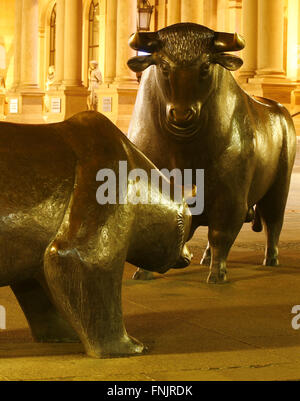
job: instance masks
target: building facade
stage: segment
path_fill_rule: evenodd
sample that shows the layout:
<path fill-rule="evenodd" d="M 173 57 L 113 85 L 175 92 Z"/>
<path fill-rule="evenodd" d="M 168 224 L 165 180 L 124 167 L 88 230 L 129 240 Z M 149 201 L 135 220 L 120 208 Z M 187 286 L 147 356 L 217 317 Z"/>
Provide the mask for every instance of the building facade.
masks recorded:
<path fill-rule="evenodd" d="M 131 33 L 136 32 L 137 10 L 137 0 L 0 0 L 0 77 L 4 77 L 0 83 L 0 120 L 36 123 L 60 121 L 80 111 L 86 110 L 89 93 L 89 66 L 91 61 L 97 61 L 104 80 L 97 90 L 98 110 L 106 115 L 124 131 L 127 130 L 138 87 L 137 76 L 127 68 L 127 60 L 134 55 L 134 51 L 128 47 L 128 39 Z M 193 22 L 205 25 L 215 30 L 242 33 L 246 40 L 246 47 L 242 53 L 244 64 L 241 70 L 236 73 L 236 77 L 242 86 L 250 93 L 275 99 L 286 105 L 293 112 L 300 111 L 300 0 L 149 0 L 154 7 L 151 22 L 151 30 L 157 30 L 169 25 L 180 22 Z"/>

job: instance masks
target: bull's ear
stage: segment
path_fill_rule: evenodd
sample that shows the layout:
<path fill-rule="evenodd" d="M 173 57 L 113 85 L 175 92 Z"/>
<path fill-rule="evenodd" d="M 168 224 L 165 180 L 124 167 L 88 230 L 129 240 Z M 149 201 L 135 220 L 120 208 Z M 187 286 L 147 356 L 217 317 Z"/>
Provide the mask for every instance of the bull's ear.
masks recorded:
<path fill-rule="evenodd" d="M 128 66 L 132 71 L 137 72 L 141 72 L 143 71 L 151 65 L 155 64 L 155 62 L 152 55 L 147 55 L 149 56 L 139 56 L 131 58 L 127 63 Z"/>
<path fill-rule="evenodd" d="M 243 60 L 240 58 L 234 55 L 225 53 L 216 53 L 214 57 L 214 62 L 221 65 L 222 66 L 228 70 L 233 71 L 235 71 L 239 69 L 243 64 Z"/>

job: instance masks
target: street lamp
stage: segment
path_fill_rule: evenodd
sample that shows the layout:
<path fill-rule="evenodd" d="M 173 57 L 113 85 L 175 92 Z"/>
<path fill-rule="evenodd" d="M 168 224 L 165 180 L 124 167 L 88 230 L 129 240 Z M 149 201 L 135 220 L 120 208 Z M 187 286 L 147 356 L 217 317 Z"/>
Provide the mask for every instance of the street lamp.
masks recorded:
<path fill-rule="evenodd" d="M 150 29 L 150 25 L 151 17 L 153 10 L 154 6 L 151 6 L 148 0 L 138 0 L 137 15 L 137 30 L 140 31 L 149 31 Z"/>

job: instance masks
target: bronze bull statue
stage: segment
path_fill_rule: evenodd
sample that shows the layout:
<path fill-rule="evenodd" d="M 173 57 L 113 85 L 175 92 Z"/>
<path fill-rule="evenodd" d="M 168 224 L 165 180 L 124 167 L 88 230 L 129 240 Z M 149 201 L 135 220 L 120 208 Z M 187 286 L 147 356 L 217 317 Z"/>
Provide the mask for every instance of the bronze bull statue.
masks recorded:
<path fill-rule="evenodd" d="M 231 247 L 245 221 L 254 220 L 253 230 L 261 231 L 263 221 L 267 234 L 267 243 L 264 264 L 268 266 L 278 266 L 278 243 L 282 226 L 296 148 L 296 136 L 292 119 L 287 110 L 277 102 L 263 98 L 253 98 L 241 89 L 230 72 L 238 69 L 244 62 L 238 57 L 227 52 L 243 50 L 245 43 L 241 35 L 216 32 L 203 26 L 190 23 L 184 23 L 167 27 L 157 32 L 134 33 L 128 42 L 133 49 L 149 53 L 129 59 L 128 66 L 134 71 L 143 73 L 128 134 L 129 139 L 156 164 L 159 169 L 205 169 L 205 200 L 204 213 L 193 217 L 192 232 L 199 226 L 208 226 L 208 246 L 200 263 L 210 265 L 209 283 L 226 282 L 226 260 Z"/>
<path fill-rule="evenodd" d="M 181 268 L 188 265 L 191 257 L 185 245 L 191 227 L 191 214 L 184 200 L 176 203 L 162 193 L 159 186 L 152 189 L 151 194 L 162 202 L 134 205 L 130 198 L 136 193 L 147 193 L 149 189 L 148 183 L 139 178 L 129 180 L 127 176 L 115 189 L 117 195 L 126 188 L 126 201 L 107 204 L 97 201 L 101 185 L 95 180 L 101 181 L 99 172 L 108 170 L 117 174 L 119 161 L 127 162 L 128 170 L 141 169 L 148 174 L 156 167 L 106 118 L 97 112 L 83 112 L 64 122 L 47 125 L 20 125 L 0 122 L 0 180 L 1 184 L 0 207 L 0 235 L 1 239 L 0 262 L 0 286 L 10 285 L 26 316 L 35 340 L 42 342 L 64 342 L 81 340 L 88 355 L 95 357 L 137 354 L 145 349 L 141 343 L 127 335 L 123 322 L 121 302 L 121 289 L 123 270 L 125 261 L 163 273 L 171 267 Z"/>

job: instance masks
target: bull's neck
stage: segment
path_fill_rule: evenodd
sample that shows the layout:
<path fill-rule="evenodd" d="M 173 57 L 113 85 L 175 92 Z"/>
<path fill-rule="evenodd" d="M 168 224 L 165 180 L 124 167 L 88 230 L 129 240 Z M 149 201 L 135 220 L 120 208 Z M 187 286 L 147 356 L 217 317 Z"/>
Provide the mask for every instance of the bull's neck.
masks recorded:
<path fill-rule="evenodd" d="M 211 126 L 222 122 L 223 128 L 226 121 L 227 117 L 232 116 L 237 106 L 240 95 L 241 90 L 230 72 L 222 67 L 216 65 L 213 85 L 213 89 L 203 107 L 207 114 L 207 123 Z M 228 119 L 228 123 L 230 123 L 229 118 Z"/>
<path fill-rule="evenodd" d="M 158 165 L 160 161 L 154 148 L 155 145 L 158 141 L 162 146 L 166 145 L 168 149 L 174 153 L 177 149 L 180 155 L 182 152 L 182 148 L 186 144 L 172 141 L 165 134 L 162 122 L 164 118 L 165 106 L 165 102 L 157 87 L 155 67 L 151 67 L 144 72 L 129 130 L 129 138 Z M 231 117 L 235 115 L 235 111 L 241 94 L 241 90 L 235 81 L 231 73 L 220 66 L 216 65 L 214 73 L 213 87 L 208 97 L 202 106 L 199 122 L 199 132 L 197 142 L 201 142 L 204 147 L 208 148 L 219 145 L 221 150 L 225 145 L 229 138 L 230 129 L 232 122 Z M 192 146 L 190 143 L 185 146 Z M 219 138 L 218 142 L 215 141 Z"/>

